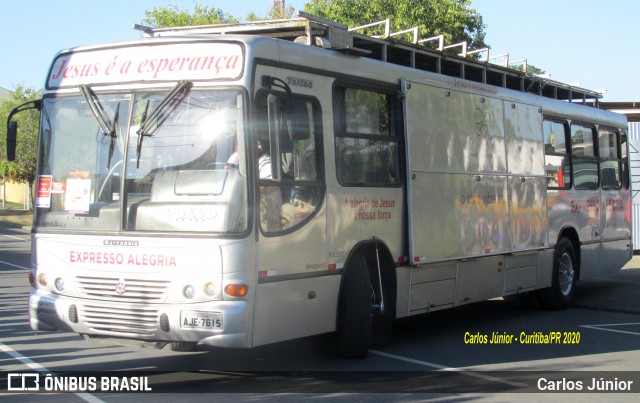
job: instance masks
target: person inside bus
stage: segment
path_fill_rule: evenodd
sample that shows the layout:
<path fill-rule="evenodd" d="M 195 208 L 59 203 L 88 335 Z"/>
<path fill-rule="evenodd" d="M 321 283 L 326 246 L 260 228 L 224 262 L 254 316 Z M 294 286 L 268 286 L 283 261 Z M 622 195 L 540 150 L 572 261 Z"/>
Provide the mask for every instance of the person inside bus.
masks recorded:
<path fill-rule="evenodd" d="M 224 168 L 226 169 L 237 168 L 239 167 L 239 161 L 238 146 L 236 146 L 233 153 L 230 155 Z"/>
<path fill-rule="evenodd" d="M 261 179 L 273 179 L 272 170 L 272 166 L 271 159 L 269 151 L 268 143 L 260 140 L 257 142 L 259 177 Z"/>
<path fill-rule="evenodd" d="M 278 231 L 282 229 L 282 194 L 279 186 L 260 186 L 260 211 L 261 225 L 264 230 L 269 232 L 274 231 Z M 273 179 L 272 166 L 272 161 L 270 156 L 268 142 L 264 141 L 258 141 L 257 145 L 258 163 L 259 179 Z"/>

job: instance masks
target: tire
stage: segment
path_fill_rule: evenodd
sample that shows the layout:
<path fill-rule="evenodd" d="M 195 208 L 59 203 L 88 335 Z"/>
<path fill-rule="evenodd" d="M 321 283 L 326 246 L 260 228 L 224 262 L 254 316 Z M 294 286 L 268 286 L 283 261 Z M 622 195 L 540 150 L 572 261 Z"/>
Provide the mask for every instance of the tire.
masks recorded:
<path fill-rule="evenodd" d="M 552 278 L 552 284 L 550 288 L 540 290 L 538 295 L 541 304 L 544 308 L 552 310 L 562 310 L 568 308 L 575 288 L 577 268 L 574 246 L 568 238 L 562 237 L 556 246 L 554 256 Z"/>
<path fill-rule="evenodd" d="M 372 331 L 372 295 L 371 280 L 364 256 L 360 254 L 355 257 L 344 272 L 340 294 L 337 330 L 339 355 L 344 358 L 365 358 L 371 343 Z"/>
<path fill-rule="evenodd" d="M 181 352 L 190 352 L 195 350 L 197 345 L 197 342 L 170 342 L 170 347 L 172 351 Z"/>

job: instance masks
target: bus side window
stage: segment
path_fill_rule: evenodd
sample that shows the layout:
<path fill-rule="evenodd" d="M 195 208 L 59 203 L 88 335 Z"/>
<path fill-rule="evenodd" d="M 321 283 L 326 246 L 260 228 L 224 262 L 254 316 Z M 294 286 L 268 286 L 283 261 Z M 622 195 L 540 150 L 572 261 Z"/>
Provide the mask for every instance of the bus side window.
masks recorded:
<path fill-rule="evenodd" d="M 620 145 L 618 139 L 618 131 L 614 129 L 599 128 L 599 148 L 600 164 L 601 186 L 603 190 L 617 189 L 621 189 L 621 164 Z"/>
<path fill-rule="evenodd" d="M 621 175 L 622 185 L 624 189 L 629 189 L 630 183 L 629 158 L 628 160 L 628 139 L 626 131 L 622 131 L 621 136 L 621 167 L 622 173 Z"/>
<path fill-rule="evenodd" d="M 396 187 L 401 185 L 400 178 L 399 145 L 394 111 L 396 106 L 394 96 L 389 94 L 372 90 L 359 88 L 337 87 L 334 93 L 334 106 L 336 117 L 335 138 L 337 178 L 341 185 L 348 186 Z"/>
<path fill-rule="evenodd" d="M 578 124 L 571 124 L 571 139 L 573 163 L 573 178 L 575 185 L 575 189 L 593 190 L 598 189 L 599 185 L 598 158 L 596 154 L 595 139 L 595 127 Z"/>
<path fill-rule="evenodd" d="M 548 189 L 568 189 L 572 186 L 571 177 L 571 162 L 567 139 L 568 125 L 564 122 L 549 120 L 545 119 L 543 123 L 544 131 L 545 159 L 545 169 Z"/>

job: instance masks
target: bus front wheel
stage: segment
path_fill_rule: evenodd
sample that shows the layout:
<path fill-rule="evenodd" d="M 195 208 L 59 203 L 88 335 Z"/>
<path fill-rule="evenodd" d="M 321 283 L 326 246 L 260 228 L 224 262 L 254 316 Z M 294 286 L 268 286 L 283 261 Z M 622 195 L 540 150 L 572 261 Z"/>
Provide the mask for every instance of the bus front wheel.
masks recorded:
<path fill-rule="evenodd" d="M 364 255 L 360 254 L 354 258 L 345 271 L 343 275 L 339 304 L 337 329 L 338 343 L 338 352 L 341 357 L 348 358 L 362 358 L 366 356 L 371 342 L 372 330 L 372 293 L 371 280 Z"/>

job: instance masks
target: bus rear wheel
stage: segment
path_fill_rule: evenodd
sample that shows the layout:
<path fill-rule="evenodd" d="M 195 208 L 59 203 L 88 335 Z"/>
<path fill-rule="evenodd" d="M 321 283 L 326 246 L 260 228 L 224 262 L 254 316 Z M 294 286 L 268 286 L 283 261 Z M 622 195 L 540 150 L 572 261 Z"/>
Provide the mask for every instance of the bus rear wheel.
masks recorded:
<path fill-rule="evenodd" d="M 339 355 L 344 358 L 362 358 L 366 356 L 371 342 L 372 332 L 372 299 L 373 295 L 370 276 L 364 255 L 360 254 L 355 257 L 343 274 L 340 296 L 337 329 Z"/>
<path fill-rule="evenodd" d="M 569 305 L 575 287 L 577 266 L 576 263 L 575 252 L 573 244 L 568 238 L 564 237 L 559 240 L 554 253 L 552 280 L 552 284 L 550 288 L 544 289 L 539 291 L 539 300 L 543 307 L 552 310 L 559 310 L 566 309 Z"/>

